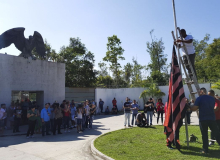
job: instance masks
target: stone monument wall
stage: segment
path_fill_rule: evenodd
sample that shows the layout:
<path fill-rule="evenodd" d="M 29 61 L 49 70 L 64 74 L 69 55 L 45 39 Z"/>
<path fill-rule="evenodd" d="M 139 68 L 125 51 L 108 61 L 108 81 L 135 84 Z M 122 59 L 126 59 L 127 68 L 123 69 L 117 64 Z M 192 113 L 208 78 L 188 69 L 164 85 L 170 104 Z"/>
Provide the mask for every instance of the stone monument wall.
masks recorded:
<path fill-rule="evenodd" d="M 36 91 L 43 94 L 36 96 L 41 99 L 43 104 L 42 105 L 48 102 L 52 103 L 56 100 L 57 102 L 61 103 L 64 98 L 65 100 L 65 64 L 61 63 L 51 62 L 40 60 L 35 60 L 25 59 L 22 57 L 12 56 L 10 55 L 0 54 L 0 103 L 5 103 L 8 107 L 11 102 L 12 91 Z"/>

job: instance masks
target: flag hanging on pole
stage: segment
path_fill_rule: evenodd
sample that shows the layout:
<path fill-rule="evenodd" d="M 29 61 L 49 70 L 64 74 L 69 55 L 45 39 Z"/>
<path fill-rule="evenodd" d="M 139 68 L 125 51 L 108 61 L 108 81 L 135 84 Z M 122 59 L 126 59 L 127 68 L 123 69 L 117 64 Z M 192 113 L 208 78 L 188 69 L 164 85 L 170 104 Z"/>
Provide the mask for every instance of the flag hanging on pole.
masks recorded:
<path fill-rule="evenodd" d="M 165 119 L 164 125 L 165 127 L 165 133 L 167 136 L 167 146 L 171 147 L 172 142 L 173 143 L 175 144 L 177 149 L 180 149 L 179 136 L 179 130 L 182 125 L 182 121 L 185 116 L 185 115 L 187 108 L 185 107 L 186 103 L 185 99 L 185 95 L 182 81 L 182 77 L 179 65 L 178 64 L 175 48 L 173 45 L 172 61 L 170 77 L 169 84 L 169 92 L 167 105 Z"/>

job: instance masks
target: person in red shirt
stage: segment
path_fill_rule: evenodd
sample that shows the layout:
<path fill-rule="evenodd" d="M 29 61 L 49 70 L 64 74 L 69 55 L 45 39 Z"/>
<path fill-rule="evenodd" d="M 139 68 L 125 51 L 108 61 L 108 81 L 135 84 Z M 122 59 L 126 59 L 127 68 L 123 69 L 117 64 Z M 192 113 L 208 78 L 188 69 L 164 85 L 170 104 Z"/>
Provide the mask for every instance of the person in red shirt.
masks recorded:
<path fill-rule="evenodd" d="M 163 105 L 162 100 L 163 99 L 159 98 L 157 104 L 156 103 L 157 115 L 158 115 L 157 118 L 157 125 L 159 120 L 160 114 L 161 116 L 161 122 L 163 125 L 163 119 L 164 107 L 164 103 Z"/>
<path fill-rule="evenodd" d="M 112 101 L 113 106 L 115 106 L 118 112 L 117 104 L 117 100 L 114 98 Z"/>
<path fill-rule="evenodd" d="M 215 108 L 214 109 L 216 121 L 219 133 L 220 136 L 220 100 L 219 100 L 215 97 L 213 92 L 212 91 L 214 90 L 210 90 L 208 93 L 208 95 L 213 96 L 215 99 Z M 214 140 L 215 138 L 215 137 L 211 131 L 211 139 Z M 214 145 L 214 141 L 210 141 L 209 145 Z"/>
<path fill-rule="evenodd" d="M 70 114 L 71 112 L 70 113 L 70 108 L 69 104 L 66 104 L 64 110 L 64 132 L 67 133 L 65 132 L 70 132 L 69 127 Z"/>

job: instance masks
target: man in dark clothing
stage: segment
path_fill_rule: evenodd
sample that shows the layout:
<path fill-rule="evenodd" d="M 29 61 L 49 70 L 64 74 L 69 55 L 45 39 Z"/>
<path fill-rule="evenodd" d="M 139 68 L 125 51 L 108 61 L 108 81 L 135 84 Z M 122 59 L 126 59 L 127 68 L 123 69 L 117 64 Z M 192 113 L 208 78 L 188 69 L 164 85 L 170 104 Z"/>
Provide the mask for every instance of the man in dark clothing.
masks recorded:
<path fill-rule="evenodd" d="M 103 112 L 104 100 L 103 102 L 101 98 L 99 102 L 99 107 L 101 111 L 102 114 Z"/>
<path fill-rule="evenodd" d="M 144 127 L 147 123 L 146 117 L 144 112 L 140 113 L 138 113 L 137 116 L 136 122 L 138 127 Z"/>
<path fill-rule="evenodd" d="M 190 110 L 195 111 L 199 109 L 199 116 L 200 128 L 202 136 L 203 144 L 203 150 L 200 152 L 204 153 L 208 153 L 208 127 L 209 127 L 216 139 L 216 140 L 220 146 L 220 135 L 217 133 L 219 133 L 215 119 L 214 106 L 215 108 L 215 101 L 214 97 L 207 95 L 207 92 L 205 88 L 201 88 L 200 91 L 200 97 L 197 98 L 193 107 L 190 108 L 192 109 Z"/>
<path fill-rule="evenodd" d="M 128 127 L 132 127 L 130 124 L 130 118 L 131 112 L 130 114 L 131 110 L 130 107 L 131 109 L 131 102 L 130 104 L 129 99 L 127 96 L 126 101 L 127 102 L 125 102 L 123 107 L 124 111 L 125 118 L 124 125 L 125 128 L 128 120 Z"/>
<path fill-rule="evenodd" d="M 147 109 L 147 125 L 149 125 L 149 121 L 151 126 L 152 124 L 152 118 L 154 110 L 154 100 L 151 98 L 150 98 L 145 105 L 145 106 Z"/>

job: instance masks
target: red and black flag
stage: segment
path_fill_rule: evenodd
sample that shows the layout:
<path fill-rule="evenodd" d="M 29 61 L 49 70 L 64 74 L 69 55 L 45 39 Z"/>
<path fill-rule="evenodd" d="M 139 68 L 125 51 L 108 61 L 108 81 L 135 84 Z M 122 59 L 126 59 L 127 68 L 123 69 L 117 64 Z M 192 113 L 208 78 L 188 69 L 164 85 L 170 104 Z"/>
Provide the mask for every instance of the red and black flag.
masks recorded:
<path fill-rule="evenodd" d="M 180 149 L 179 136 L 179 130 L 182 125 L 182 121 L 185 116 L 186 110 L 185 103 L 186 105 L 185 99 L 185 95 L 182 81 L 182 77 L 178 63 L 177 58 L 176 52 L 174 47 L 173 45 L 172 63 L 170 76 L 169 85 L 169 92 L 167 105 L 165 119 L 164 125 L 165 127 L 165 133 L 167 136 L 167 146 L 170 147 L 172 143 L 175 144 L 177 149 Z"/>

